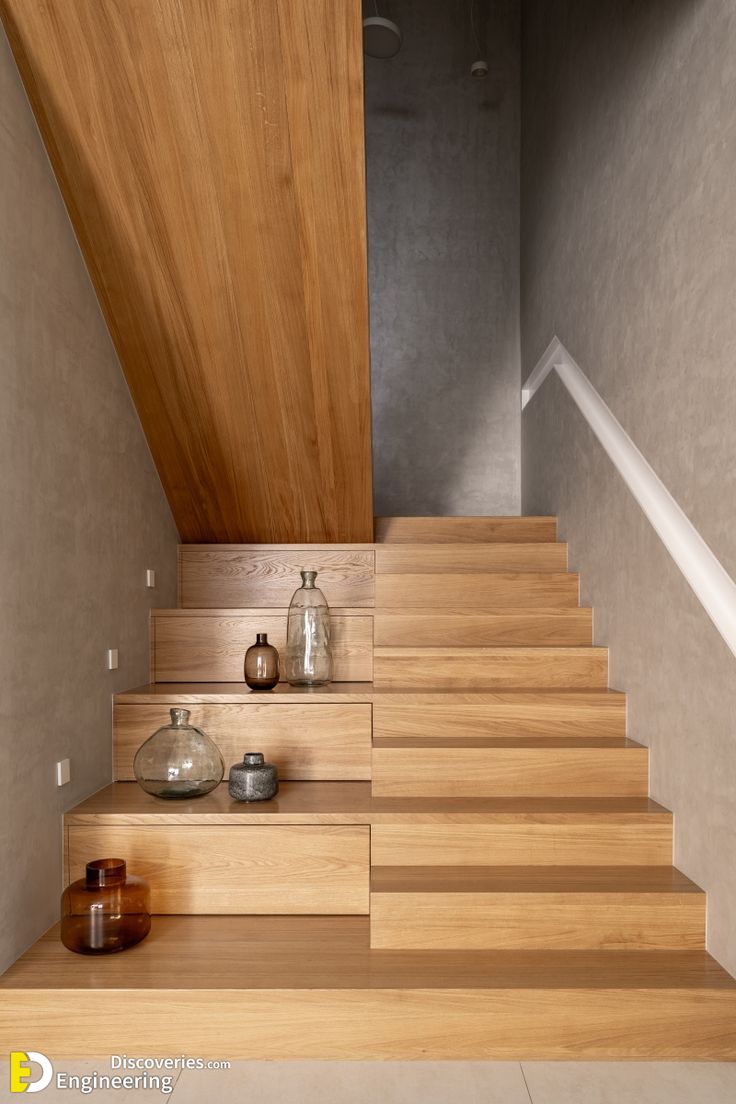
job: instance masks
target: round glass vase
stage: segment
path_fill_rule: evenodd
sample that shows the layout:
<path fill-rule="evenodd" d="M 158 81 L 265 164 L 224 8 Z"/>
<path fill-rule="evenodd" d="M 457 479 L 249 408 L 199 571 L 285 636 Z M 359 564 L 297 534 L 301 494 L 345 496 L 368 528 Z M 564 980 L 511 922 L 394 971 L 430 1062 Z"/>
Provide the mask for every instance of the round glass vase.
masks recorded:
<path fill-rule="evenodd" d="M 279 655 L 277 649 L 268 643 L 267 633 L 257 633 L 255 644 L 249 647 L 245 654 L 244 667 L 244 679 L 250 689 L 256 691 L 266 691 L 271 690 L 278 684 L 280 676 L 279 665 Z"/>
<path fill-rule="evenodd" d="M 76 881 L 66 888 L 61 899 L 61 940 L 65 947 L 79 954 L 98 955 L 114 953 L 137 944 L 149 933 L 151 925 L 149 885 L 144 879 L 127 874 L 125 861 L 117 858 L 94 860 L 86 865 L 85 877 Z"/>
<path fill-rule="evenodd" d="M 288 613 L 286 663 L 286 678 L 292 686 L 319 686 L 330 682 L 332 678 L 332 660 L 330 644 L 330 619 L 329 608 L 322 592 L 315 584 L 317 572 L 313 570 L 301 570 L 302 586 L 293 594 Z"/>
<path fill-rule="evenodd" d="M 171 724 L 158 729 L 137 751 L 133 765 L 136 780 L 145 792 L 157 797 L 171 799 L 186 799 L 207 794 L 221 782 L 224 774 L 224 764 L 217 746 L 204 732 L 189 723 L 190 713 L 187 709 L 171 708 Z"/>

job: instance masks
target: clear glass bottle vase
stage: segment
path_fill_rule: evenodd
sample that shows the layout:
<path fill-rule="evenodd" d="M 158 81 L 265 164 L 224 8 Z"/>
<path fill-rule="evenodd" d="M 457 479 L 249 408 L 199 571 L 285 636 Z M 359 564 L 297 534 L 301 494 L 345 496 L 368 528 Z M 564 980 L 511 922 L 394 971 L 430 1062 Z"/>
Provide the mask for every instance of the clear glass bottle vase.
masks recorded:
<path fill-rule="evenodd" d="M 322 592 L 315 584 L 317 572 L 313 570 L 301 570 L 302 586 L 295 591 L 290 604 L 288 616 L 286 660 L 286 678 L 292 686 L 319 686 L 330 682 L 332 678 L 332 660 L 330 642 L 330 621 L 329 608 Z"/>

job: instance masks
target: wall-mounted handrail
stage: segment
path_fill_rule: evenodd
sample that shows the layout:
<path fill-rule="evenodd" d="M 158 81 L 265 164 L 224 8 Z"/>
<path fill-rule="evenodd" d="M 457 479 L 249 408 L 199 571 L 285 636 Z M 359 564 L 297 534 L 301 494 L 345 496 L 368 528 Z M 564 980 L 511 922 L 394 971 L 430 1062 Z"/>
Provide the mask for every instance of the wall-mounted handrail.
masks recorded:
<path fill-rule="evenodd" d="M 586 376 L 558 338 L 554 338 L 522 387 L 522 409 L 526 407 L 551 371 L 556 372 L 612 462 L 733 654 L 736 655 L 736 584 L 700 535 Z"/>

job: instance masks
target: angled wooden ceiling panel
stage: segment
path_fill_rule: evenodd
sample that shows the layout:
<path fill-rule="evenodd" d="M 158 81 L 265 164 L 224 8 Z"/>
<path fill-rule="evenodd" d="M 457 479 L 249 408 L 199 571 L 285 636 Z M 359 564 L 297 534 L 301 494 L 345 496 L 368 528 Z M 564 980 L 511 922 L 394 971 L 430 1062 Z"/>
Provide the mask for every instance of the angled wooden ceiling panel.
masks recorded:
<path fill-rule="evenodd" d="M 360 0 L 0 0 L 0 10 L 106 316 L 183 541 L 372 541 L 370 414 Z"/>

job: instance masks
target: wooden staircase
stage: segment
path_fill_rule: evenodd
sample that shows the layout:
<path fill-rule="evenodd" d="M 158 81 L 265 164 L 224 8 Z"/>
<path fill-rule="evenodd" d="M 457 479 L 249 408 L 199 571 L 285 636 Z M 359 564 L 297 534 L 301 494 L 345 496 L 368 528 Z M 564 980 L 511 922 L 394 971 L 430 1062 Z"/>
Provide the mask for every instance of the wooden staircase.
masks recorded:
<path fill-rule="evenodd" d="M 65 951 L 54 928 L 0 979 L 0 1036 L 9 1049 L 25 1041 L 53 1056 L 194 1052 L 215 1058 L 736 1058 L 736 983 L 705 952 L 705 895 L 672 865 L 672 815 L 648 798 L 648 750 L 626 738 L 626 696 L 607 687 L 607 649 L 592 646 L 592 611 L 578 607 L 578 586 L 551 518 L 378 518 L 375 546 L 183 546 L 180 553 L 180 608 L 152 614 L 152 684 L 115 697 L 114 782 L 65 815 L 66 876 L 76 879 L 88 859 L 118 853 L 151 882 L 155 918 L 150 938 L 124 955 L 90 961 Z M 275 801 L 251 806 L 231 802 L 224 784 L 207 797 L 173 804 L 150 798 L 132 780 L 132 755 L 175 705 L 185 706 L 218 744 L 228 765 L 253 748 L 278 763 L 283 783 Z M 336 682 L 323 689 L 252 694 L 241 684 L 243 651 L 260 630 L 282 646 L 286 610 L 300 566 L 314 566 L 333 612 Z"/>

